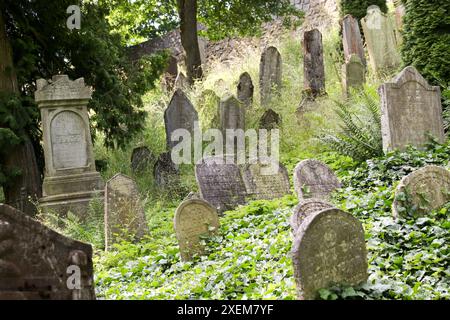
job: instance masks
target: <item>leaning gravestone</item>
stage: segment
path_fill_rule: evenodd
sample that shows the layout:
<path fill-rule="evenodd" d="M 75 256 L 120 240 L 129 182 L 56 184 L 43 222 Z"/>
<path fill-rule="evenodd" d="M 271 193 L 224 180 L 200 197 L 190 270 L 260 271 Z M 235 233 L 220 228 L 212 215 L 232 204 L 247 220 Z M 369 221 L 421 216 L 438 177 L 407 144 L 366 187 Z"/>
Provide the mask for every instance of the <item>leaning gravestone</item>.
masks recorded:
<path fill-rule="evenodd" d="M 260 119 L 259 123 L 259 127 L 262 129 L 271 130 L 276 128 L 280 126 L 281 122 L 281 118 L 279 114 L 274 111 L 273 109 L 269 108 L 264 113 Z"/>
<path fill-rule="evenodd" d="M 290 193 L 290 185 L 288 172 L 284 166 L 276 161 L 267 158 L 263 160 L 260 160 L 256 163 L 245 165 L 242 170 L 242 176 L 247 190 L 247 194 L 255 199 L 264 199 L 268 200 L 280 198 Z"/>
<path fill-rule="evenodd" d="M 43 197 L 39 200 L 40 206 L 44 212 L 53 211 L 63 215 L 70 211 L 82 218 L 85 217 L 90 201 L 97 196 L 102 196 L 104 184 L 99 173 L 96 171 L 94 154 L 92 144 L 87 106 L 92 94 L 92 89 L 84 85 L 84 79 L 80 78 L 74 81 L 69 80 L 68 75 L 58 75 L 49 80 L 40 79 L 36 81 L 37 89 L 35 93 L 35 98 L 41 113 L 43 133 L 43 142 L 45 161 L 45 175 L 43 183 Z"/>
<path fill-rule="evenodd" d="M 156 162 L 154 166 L 154 177 L 156 185 L 165 189 L 176 189 L 179 183 L 179 172 L 178 165 L 172 162 L 171 156 L 171 152 L 165 152 L 160 155 Z"/>
<path fill-rule="evenodd" d="M 323 56 L 323 52 L 322 35 L 319 30 L 315 29 L 304 33 L 303 49 L 304 57 L 304 90 L 313 97 L 315 97 L 325 92 L 325 72 Z"/>
<path fill-rule="evenodd" d="M 176 144 L 177 146 L 178 141 L 171 141 L 171 136 L 174 131 L 178 129 L 185 129 L 190 132 L 192 136 L 194 132 L 195 123 L 198 122 L 198 116 L 197 112 L 192 104 L 182 90 L 177 89 L 174 94 L 164 114 L 164 118 L 166 133 L 166 138 L 168 149 L 171 150 Z"/>
<path fill-rule="evenodd" d="M 402 179 L 395 192 L 395 196 L 392 208 L 394 217 L 420 216 L 428 214 L 432 211 L 440 208 L 450 201 L 450 173 L 446 168 L 430 165 L 417 170 L 406 176 Z"/>
<path fill-rule="evenodd" d="M 95 299 L 92 254 L 92 246 L 82 243 L 63 236 L 59 234 L 21 212 L 7 205 L 0 204 L 0 299 L 27 300 L 45 299 L 58 300 L 86 300 Z"/>
<path fill-rule="evenodd" d="M 431 86 L 427 82 L 414 67 L 407 67 L 389 83 L 385 83 L 380 87 L 379 92 L 381 98 L 382 130 L 383 147 L 386 152 L 395 149 L 405 149 L 407 145 L 412 145 L 417 147 L 421 147 L 429 141 L 429 135 L 434 136 L 442 144 L 445 140 L 445 136 L 443 122 L 440 88 Z"/>
<path fill-rule="evenodd" d="M 122 174 L 117 174 L 107 182 L 105 188 L 104 222 L 105 228 L 105 247 L 108 251 L 115 242 L 122 240 L 140 240 L 148 231 L 143 207 L 141 201 L 136 183 L 130 178 Z"/>
<path fill-rule="evenodd" d="M 299 227 L 306 218 L 315 213 L 326 209 L 333 208 L 333 205 L 321 200 L 317 199 L 309 199 L 301 201 L 295 208 L 294 212 L 290 219 L 290 225 L 294 235 Z"/>
<path fill-rule="evenodd" d="M 203 200 L 197 199 L 193 199 L 182 202 L 175 212 L 174 223 L 174 227 L 179 244 L 181 257 L 183 261 L 190 261 L 196 256 L 205 254 L 204 237 L 210 236 L 217 232 L 219 228 L 219 220 L 217 212 L 210 204 Z"/>
<path fill-rule="evenodd" d="M 149 149 L 147 147 L 143 146 L 144 147 L 138 147 L 134 149 L 133 150 L 131 158 L 131 164 L 132 172 L 135 173 L 141 172 L 145 170 L 153 161 L 154 159 L 153 155 Z"/>
<path fill-rule="evenodd" d="M 238 100 L 242 102 L 244 106 L 248 107 L 252 105 L 253 101 L 254 90 L 254 86 L 250 75 L 246 72 L 242 73 L 244 74 L 241 74 L 237 88 L 237 96 Z"/>
<path fill-rule="evenodd" d="M 195 170 L 196 178 L 202 198 L 209 202 L 220 213 L 225 211 L 234 209 L 236 206 L 245 204 L 246 200 L 246 189 L 238 167 L 233 161 L 225 161 L 232 156 L 229 155 L 205 157 L 201 163 L 196 164 Z"/>
<path fill-rule="evenodd" d="M 344 64 L 342 72 L 343 90 L 346 96 L 349 94 L 351 88 L 355 89 L 362 88 L 365 82 L 365 68 L 360 59 L 358 55 L 352 55 L 349 60 L 349 61 Z"/>
<path fill-rule="evenodd" d="M 294 273 L 299 299 L 304 300 L 312 300 L 318 298 L 318 290 L 336 285 L 353 286 L 359 285 L 367 281 L 368 275 L 368 264 L 364 230 L 361 223 L 354 217 L 348 213 L 335 208 L 331 208 L 316 212 L 308 216 L 299 227 L 296 233 L 292 251 Z"/>
<path fill-rule="evenodd" d="M 336 189 L 342 187 L 334 172 L 327 166 L 318 160 L 312 159 L 300 161 L 294 169 L 294 188 L 300 200 L 309 198 L 328 199 L 331 193 Z"/>
<path fill-rule="evenodd" d="M 387 70 L 396 68 L 401 64 L 401 60 L 395 36 L 394 29 L 390 20 L 387 16 L 383 14 L 378 6 L 372 5 L 367 10 L 367 14 L 361 21 L 362 26 L 370 59 L 370 63 L 374 72 L 382 72 Z"/>
<path fill-rule="evenodd" d="M 260 84 L 261 106 L 266 106 L 270 104 L 273 98 L 277 92 L 281 87 L 282 75 L 282 59 L 280 54 L 276 47 L 267 47 L 262 54 L 260 64 Z"/>
<path fill-rule="evenodd" d="M 357 55 L 360 59 L 361 63 L 366 67 L 366 61 L 364 48 L 359 26 L 358 20 L 351 15 L 346 15 L 343 19 L 342 25 L 343 39 L 344 55 L 345 61 L 349 61 L 352 55 Z"/>

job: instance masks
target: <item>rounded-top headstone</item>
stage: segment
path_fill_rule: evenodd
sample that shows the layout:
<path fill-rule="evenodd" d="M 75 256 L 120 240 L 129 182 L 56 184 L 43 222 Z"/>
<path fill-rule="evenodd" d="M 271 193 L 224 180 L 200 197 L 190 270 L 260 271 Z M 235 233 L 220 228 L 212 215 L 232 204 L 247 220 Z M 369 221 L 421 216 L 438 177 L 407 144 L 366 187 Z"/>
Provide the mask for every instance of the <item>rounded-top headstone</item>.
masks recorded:
<path fill-rule="evenodd" d="M 341 187 L 341 184 L 335 174 L 330 168 L 320 161 L 313 159 L 308 159 L 300 162 L 294 169 L 294 188 L 300 200 L 310 198 L 325 199 L 329 199 L 330 194 L 336 189 Z"/>
<path fill-rule="evenodd" d="M 194 256 L 203 254 L 205 250 L 202 240 L 203 237 L 210 235 L 218 231 L 219 227 L 219 220 L 217 212 L 210 204 L 205 201 L 198 199 L 185 200 L 180 204 L 175 213 L 174 222 L 174 226 L 177 238 L 179 242 L 180 252 L 183 261 L 190 261 Z"/>
<path fill-rule="evenodd" d="M 295 234 L 299 227 L 306 218 L 312 214 L 326 209 L 333 208 L 333 205 L 327 202 L 323 201 L 319 199 L 308 199 L 303 201 L 302 201 L 295 207 L 294 212 L 290 219 L 291 228 L 294 234 Z"/>
<path fill-rule="evenodd" d="M 254 86 L 251 77 L 248 72 L 243 72 L 245 73 L 241 74 L 237 88 L 237 97 L 245 106 L 249 106 L 252 104 L 253 100 L 254 90 Z"/>
<path fill-rule="evenodd" d="M 394 217 L 418 216 L 422 216 L 429 213 L 433 210 L 438 209 L 450 201 L 450 171 L 442 167 L 430 165 L 417 170 L 406 176 L 402 179 L 395 192 L 395 197 L 392 208 Z"/>
<path fill-rule="evenodd" d="M 355 286 L 367 281 L 368 273 L 368 264 L 363 225 L 350 214 L 335 208 L 316 212 L 307 217 L 297 230 L 292 251 L 294 273 L 299 299 L 306 300 L 316 299 L 318 295 L 318 290 L 335 285 Z"/>

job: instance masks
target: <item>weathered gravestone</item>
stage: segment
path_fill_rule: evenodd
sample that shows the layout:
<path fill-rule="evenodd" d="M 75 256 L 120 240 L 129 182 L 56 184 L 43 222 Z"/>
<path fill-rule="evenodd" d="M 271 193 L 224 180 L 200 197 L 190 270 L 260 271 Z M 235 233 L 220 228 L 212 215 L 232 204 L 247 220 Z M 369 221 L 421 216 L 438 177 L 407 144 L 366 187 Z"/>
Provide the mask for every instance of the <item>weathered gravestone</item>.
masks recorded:
<path fill-rule="evenodd" d="M 132 172 L 135 173 L 141 172 L 145 170 L 154 160 L 154 157 L 150 150 L 146 147 L 144 146 L 142 147 L 138 147 L 132 150 L 131 163 Z"/>
<path fill-rule="evenodd" d="M 212 128 L 218 128 L 220 127 L 218 111 L 218 107 L 221 99 L 215 92 L 216 91 L 209 89 L 205 89 L 202 93 L 198 100 L 198 106 L 199 110 L 202 110 L 207 118 L 211 119 L 209 127 Z M 213 110 L 213 112 L 208 112 L 209 110 Z"/>
<path fill-rule="evenodd" d="M 345 62 L 350 61 L 351 55 L 357 55 L 360 59 L 361 63 L 366 67 L 366 61 L 364 48 L 359 26 L 358 20 L 351 15 L 346 15 L 343 19 L 342 24 L 343 40 L 344 54 Z"/>
<path fill-rule="evenodd" d="M 168 149 L 171 150 L 174 146 L 178 144 L 178 141 L 171 141 L 171 136 L 174 131 L 178 129 L 185 129 L 189 131 L 193 135 L 194 131 L 195 123 L 198 122 L 198 116 L 197 112 L 192 104 L 182 90 L 177 89 L 174 94 L 164 114 L 164 118 L 166 134 L 166 138 Z"/>
<path fill-rule="evenodd" d="M 189 86 L 188 80 L 184 74 L 183 72 L 179 72 L 179 73 L 175 80 L 175 89 L 186 90 Z"/>
<path fill-rule="evenodd" d="M 406 176 L 402 179 L 395 192 L 395 196 L 392 208 L 394 217 L 422 216 L 430 213 L 434 210 L 440 208 L 450 201 L 450 173 L 446 168 L 430 165 L 417 170 Z"/>
<path fill-rule="evenodd" d="M 299 227 L 306 218 L 315 213 L 326 209 L 333 208 L 333 205 L 321 200 L 317 199 L 309 199 L 301 201 L 295 208 L 294 212 L 290 219 L 290 225 L 294 235 Z"/>
<path fill-rule="evenodd" d="M 183 261 L 187 261 L 191 260 L 196 256 L 203 255 L 205 252 L 204 238 L 212 235 L 218 231 L 219 227 L 219 220 L 217 212 L 210 204 L 205 201 L 198 199 L 192 199 L 182 202 L 175 212 L 174 222 L 174 226 L 180 249 L 180 254 Z"/>
<path fill-rule="evenodd" d="M 251 163 L 243 166 L 242 172 L 242 176 L 247 190 L 247 194 L 255 199 L 265 199 L 269 200 L 273 199 L 280 198 L 290 193 L 290 187 L 289 176 L 286 168 L 280 163 L 269 158 L 265 158 L 255 163 Z"/>
<path fill-rule="evenodd" d="M 92 247 L 88 245 L 63 236 L 59 234 L 21 212 L 7 205 L 0 204 L 0 300 L 8 299 L 21 300 L 49 299 L 56 300 L 82 300 L 95 299 L 92 256 Z"/>
<path fill-rule="evenodd" d="M 254 86 L 250 75 L 246 72 L 243 72 L 245 73 L 241 74 L 237 88 L 237 97 L 239 101 L 240 101 L 247 107 L 251 106 L 253 102 L 254 88 Z"/>
<path fill-rule="evenodd" d="M 201 163 L 196 164 L 195 171 L 196 178 L 202 198 L 209 202 L 220 213 L 233 209 L 239 205 L 245 204 L 246 200 L 246 189 L 238 166 L 232 161 L 228 161 L 225 159 L 232 157 L 230 154 L 221 156 L 205 157 Z"/>
<path fill-rule="evenodd" d="M 105 247 L 108 251 L 114 243 L 121 240 L 140 240 L 148 231 L 143 207 L 141 201 L 136 183 L 130 178 L 122 174 L 117 174 L 107 181 L 105 188 L 104 223 L 105 227 Z"/>
<path fill-rule="evenodd" d="M 408 145 L 420 147 L 429 141 L 429 135 L 434 136 L 441 143 L 445 141 L 445 136 L 443 122 L 440 88 L 431 86 L 427 82 L 414 67 L 407 67 L 389 83 L 385 83 L 379 88 L 379 92 L 381 99 L 382 129 L 383 147 L 386 152 L 395 149 L 404 149 Z"/>
<path fill-rule="evenodd" d="M 164 72 L 163 79 L 162 84 L 163 82 L 163 89 L 168 92 L 172 91 L 174 89 L 178 74 L 178 62 L 175 56 L 170 56 L 167 62 L 167 64 L 166 68 Z"/>
<path fill-rule="evenodd" d="M 227 130 L 239 130 L 237 129 L 245 130 L 245 110 L 240 102 L 235 97 L 231 95 L 227 95 L 220 101 L 218 115 L 219 113 L 220 124 L 220 128 L 222 132 L 224 140 L 224 152 L 226 152 L 228 146 L 234 145 L 235 146 L 233 150 L 236 150 L 237 146 L 236 144 L 237 140 L 235 136 L 231 134 L 227 134 Z"/>
<path fill-rule="evenodd" d="M 155 164 L 154 169 L 154 178 L 157 186 L 167 189 L 172 189 L 176 188 L 179 183 L 179 172 L 178 165 L 172 162 L 171 156 L 171 152 L 165 152 L 160 155 Z"/>
<path fill-rule="evenodd" d="M 300 200 L 309 198 L 328 199 L 330 195 L 335 189 L 340 188 L 341 184 L 333 171 L 327 166 L 318 160 L 312 159 L 300 161 L 294 169 L 294 188 Z"/>
<path fill-rule="evenodd" d="M 299 299 L 306 300 L 312 300 L 318 298 L 318 290 L 336 285 L 355 286 L 366 282 L 368 277 L 368 268 L 367 253 L 365 243 L 364 230 L 361 223 L 350 214 L 335 208 L 331 208 L 316 212 L 308 216 L 299 227 L 296 233 L 292 251 L 294 273 Z"/>
<path fill-rule="evenodd" d="M 260 119 L 259 123 L 259 127 L 263 129 L 270 130 L 274 129 L 280 126 L 281 122 L 281 118 L 279 114 L 274 111 L 273 109 L 269 108 L 264 113 Z"/>
<path fill-rule="evenodd" d="M 44 212 L 51 210 L 63 215 L 70 211 L 82 217 L 86 215 L 88 205 L 92 198 L 102 195 L 104 184 L 100 175 L 96 170 L 88 116 L 87 105 L 93 92 L 90 87 L 85 86 L 83 78 L 71 81 L 66 74 L 53 77 L 50 81 L 40 79 L 36 81 L 37 87 L 35 94 L 35 99 L 41 112 L 43 132 L 43 143 L 45 159 L 45 176 L 43 184 L 43 196 L 40 200 L 40 205 Z"/>
<path fill-rule="evenodd" d="M 398 49 L 393 26 L 389 18 L 383 14 L 378 6 L 372 5 L 367 10 L 367 14 L 361 21 L 362 26 L 370 59 L 370 63 L 374 72 L 381 72 L 398 67 L 402 63 Z"/>
<path fill-rule="evenodd" d="M 343 91 L 346 96 L 349 94 L 351 88 L 355 89 L 362 88 L 365 81 L 365 68 L 360 59 L 357 55 L 352 55 L 349 60 L 349 61 L 344 64 L 343 67 L 342 73 Z"/>
<path fill-rule="evenodd" d="M 259 79 L 260 84 L 261 106 L 265 106 L 269 105 L 274 97 L 278 92 L 281 87 L 282 75 L 282 59 L 280 54 L 276 47 L 267 47 L 262 54 L 260 64 L 260 81 Z"/>
<path fill-rule="evenodd" d="M 304 89 L 312 98 L 325 93 L 325 72 L 323 56 L 323 52 L 322 35 L 319 30 L 315 29 L 304 33 L 303 47 L 304 59 Z"/>

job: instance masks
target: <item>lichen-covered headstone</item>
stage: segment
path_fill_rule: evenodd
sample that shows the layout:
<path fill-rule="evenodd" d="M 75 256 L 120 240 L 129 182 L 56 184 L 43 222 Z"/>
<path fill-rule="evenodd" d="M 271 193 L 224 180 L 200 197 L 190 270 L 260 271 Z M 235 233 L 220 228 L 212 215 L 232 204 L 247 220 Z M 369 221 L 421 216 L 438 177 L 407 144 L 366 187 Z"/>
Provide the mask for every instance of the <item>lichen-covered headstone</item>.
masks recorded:
<path fill-rule="evenodd" d="M 325 199 L 329 199 L 330 195 L 335 189 L 340 188 L 341 184 L 333 171 L 323 163 L 314 159 L 307 159 L 309 160 L 304 160 L 297 164 L 294 170 L 294 187 L 300 201 L 301 200 L 310 198 Z"/>
<path fill-rule="evenodd" d="M 368 265 L 364 231 L 361 223 L 350 214 L 335 208 L 331 208 L 316 212 L 308 216 L 299 227 L 296 232 L 292 250 L 294 273 L 299 299 L 306 300 L 313 300 L 318 298 L 318 290 L 328 288 L 335 285 L 350 286 L 360 285 L 368 280 Z"/>
<path fill-rule="evenodd" d="M 238 206 L 245 204 L 247 195 L 245 186 L 238 166 L 233 163 L 227 163 L 226 159 L 232 156 L 229 155 L 207 157 L 203 159 L 201 163 L 196 164 L 195 170 L 196 178 L 202 198 L 211 204 L 220 213 L 228 210 L 232 210 Z"/>
<path fill-rule="evenodd" d="M 257 163 L 244 165 L 242 171 L 242 176 L 249 196 L 255 199 L 264 199 L 268 200 L 280 198 L 290 193 L 290 187 L 289 176 L 286 168 L 280 162 L 267 158 L 257 162 Z"/>
<path fill-rule="evenodd" d="M 260 84 L 261 106 L 266 106 L 270 104 L 275 96 L 281 88 L 282 74 L 282 60 L 281 55 L 278 50 L 274 47 L 267 47 L 262 54 L 260 64 Z"/>
<path fill-rule="evenodd" d="M 182 90 L 177 89 L 174 94 L 164 114 L 164 118 L 166 133 L 166 137 L 167 145 L 169 150 L 173 148 L 179 141 L 171 141 L 171 136 L 174 131 L 178 129 L 185 129 L 190 132 L 192 136 L 194 132 L 195 122 L 198 122 L 198 114 L 194 107 Z"/>
<path fill-rule="evenodd" d="M 198 199 L 185 200 L 180 204 L 176 211 L 174 219 L 174 227 L 178 241 L 179 241 L 180 254 L 183 261 L 187 261 L 192 260 L 193 257 L 201 255 L 205 253 L 205 249 L 204 238 L 212 235 L 218 231 L 219 227 L 219 220 L 217 212 L 210 204 L 205 201 Z"/>
<path fill-rule="evenodd" d="M 325 93 L 325 72 L 323 56 L 323 52 L 322 35 L 318 29 L 314 29 L 304 33 L 303 45 L 304 63 L 304 89 L 310 96 L 315 97 L 324 93 Z"/>
<path fill-rule="evenodd" d="M 349 61 L 352 55 L 357 55 L 360 59 L 361 63 L 366 67 L 366 62 L 365 53 L 359 26 L 358 20 L 351 15 L 347 15 L 343 18 L 342 25 L 344 55 L 345 61 Z"/>
<path fill-rule="evenodd" d="M 351 88 L 355 89 L 362 88 L 365 81 L 365 68 L 359 57 L 356 55 L 352 55 L 347 62 L 343 65 L 342 76 L 343 87 L 345 95 L 349 94 Z"/>
<path fill-rule="evenodd" d="M 333 205 L 329 204 L 329 203 L 322 200 L 316 199 L 308 199 L 302 201 L 294 208 L 294 212 L 290 219 L 291 228 L 294 234 L 305 219 L 312 214 L 326 209 L 333 208 Z"/>
<path fill-rule="evenodd" d="M 241 74 L 237 88 L 237 96 L 238 100 L 242 102 L 244 106 L 248 107 L 252 105 L 253 100 L 254 90 L 254 86 L 250 75 L 246 72 L 242 73 L 244 74 Z"/>
<path fill-rule="evenodd" d="M 106 250 L 110 250 L 113 244 L 118 241 L 125 240 L 138 240 L 142 239 L 144 235 L 148 233 L 148 228 L 145 217 L 144 210 L 136 183 L 130 178 L 122 174 L 117 174 L 107 182 L 105 188 L 104 224 L 105 226 L 105 246 Z"/>
<path fill-rule="evenodd" d="M 165 189 L 177 189 L 180 182 L 179 179 L 179 170 L 178 166 L 172 161 L 170 152 L 165 152 L 160 155 L 157 160 L 154 166 L 154 177 L 156 185 Z"/>
<path fill-rule="evenodd" d="M 150 150 L 146 147 L 145 146 L 141 147 L 136 147 L 138 148 L 133 149 L 131 159 L 131 168 L 134 174 L 135 173 L 141 172 L 143 171 L 154 161 L 154 157 Z"/>
<path fill-rule="evenodd" d="M 417 170 L 406 176 L 402 179 L 395 192 L 395 196 L 392 208 L 394 217 L 422 216 L 428 214 L 432 211 L 440 208 L 450 201 L 450 171 L 442 167 L 430 165 Z"/>
<path fill-rule="evenodd" d="M 441 143 L 445 141 L 445 136 L 443 124 L 442 110 L 440 88 L 437 86 L 430 86 L 427 82 L 413 66 L 407 67 L 390 82 L 383 84 L 379 89 L 379 93 L 381 98 L 382 128 L 383 149 L 386 151 L 397 149 L 403 150 L 408 145 L 412 145 L 417 147 L 421 147 L 429 141 L 429 135 L 433 136 Z"/>
<path fill-rule="evenodd" d="M 262 129 L 271 130 L 276 128 L 280 126 L 281 122 L 281 118 L 279 114 L 274 111 L 273 109 L 269 108 L 264 113 L 261 117 L 259 123 L 259 127 Z"/>
<path fill-rule="evenodd" d="M 374 72 L 385 72 L 398 67 L 401 63 L 401 59 L 395 36 L 394 29 L 391 21 L 387 16 L 383 14 L 378 6 L 373 5 L 367 8 L 367 14 L 361 21 L 362 26 L 370 59 L 371 66 Z"/>
<path fill-rule="evenodd" d="M 58 300 L 86 300 L 95 299 L 92 253 L 92 246 L 76 241 L 61 235 L 21 212 L 7 205 L 0 204 L 0 299 L 29 300 L 43 299 Z"/>

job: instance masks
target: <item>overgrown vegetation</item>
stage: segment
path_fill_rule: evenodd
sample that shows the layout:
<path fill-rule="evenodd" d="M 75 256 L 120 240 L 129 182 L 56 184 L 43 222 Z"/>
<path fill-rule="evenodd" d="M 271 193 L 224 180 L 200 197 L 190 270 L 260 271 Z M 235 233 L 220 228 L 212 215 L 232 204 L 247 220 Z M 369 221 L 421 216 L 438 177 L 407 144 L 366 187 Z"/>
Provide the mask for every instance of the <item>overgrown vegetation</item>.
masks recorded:
<path fill-rule="evenodd" d="M 366 16 L 367 12 L 367 8 L 372 5 L 376 5 L 380 7 L 381 11 L 385 13 L 388 11 L 386 0 L 340 0 L 340 13 L 343 18 L 346 14 L 350 14 L 359 20 Z"/>

